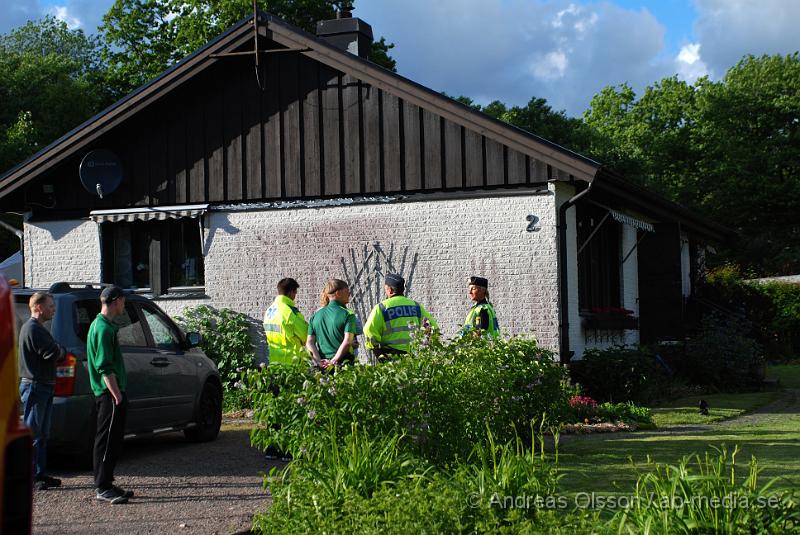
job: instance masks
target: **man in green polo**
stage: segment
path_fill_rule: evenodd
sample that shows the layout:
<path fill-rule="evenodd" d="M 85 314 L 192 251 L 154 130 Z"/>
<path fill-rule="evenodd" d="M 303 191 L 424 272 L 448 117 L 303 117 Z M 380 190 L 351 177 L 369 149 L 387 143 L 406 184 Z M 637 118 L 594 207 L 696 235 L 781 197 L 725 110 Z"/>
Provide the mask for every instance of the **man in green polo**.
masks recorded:
<path fill-rule="evenodd" d="M 127 382 L 125 366 L 118 338 L 119 327 L 113 322 L 115 318 L 125 313 L 125 299 L 123 290 L 117 286 L 107 286 L 100 294 L 101 310 L 90 326 L 87 338 L 87 355 L 90 384 L 95 397 L 97 421 L 93 463 L 96 498 L 114 504 L 126 503 L 133 495 L 133 491 L 126 491 L 114 485 L 114 469 L 120 454 L 123 440 L 128 401 L 125 393 Z"/>

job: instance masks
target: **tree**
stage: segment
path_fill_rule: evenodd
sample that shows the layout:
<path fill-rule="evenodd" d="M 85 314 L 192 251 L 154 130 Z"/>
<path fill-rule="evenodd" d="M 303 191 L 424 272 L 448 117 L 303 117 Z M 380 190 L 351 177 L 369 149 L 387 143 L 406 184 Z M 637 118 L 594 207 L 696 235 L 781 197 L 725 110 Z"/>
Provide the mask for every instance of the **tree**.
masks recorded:
<path fill-rule="evenodd" d="M 795 53 L 787 56 L 746 57 L 717 83 L 702 77 L 692 86 L 671 76 L 649 87 L 638 101 L 630 86 L 606 87 L 593 100 L 583 119 L 595 132 L 589 152 L 600 161 L 616 169 L 628 178 L 642 183 L 740 233 L 741 241 L 724 250 L 720 260 L 735 261 L 751 272 L 762 274 L 792 274 L 800 271 L 800 91 L 800 57 Z"/>
<path fill-rule="evenodd" d="M 100 30 L 105 41 L 104 58 L 109 64 L 116 80 L 130 91 L 147 82 L 241 20 L 252 15 L 252 0 L 117 0 L 104 17 Z M 259 7 L 311 33 L 315 33 L 317 21 L 334 18 L 336 12 L 343 4 L 342 0 L 259 0 Z M 393 45 L 382 38 L 373 43 L 371 60 L 393 71 L 396 63 L 388 54 Z"/>
<path fill-rule="evenodd" d="M 4 171 L 88 118 L 113 100 L 104 76 L 104 70 L 100 57 L 98 41 L 79 30 L 70 30 L 64 22 L 50 16 L 36 22 L 30 22 L 6 35 L 0 36 L 0 172 Z"/>

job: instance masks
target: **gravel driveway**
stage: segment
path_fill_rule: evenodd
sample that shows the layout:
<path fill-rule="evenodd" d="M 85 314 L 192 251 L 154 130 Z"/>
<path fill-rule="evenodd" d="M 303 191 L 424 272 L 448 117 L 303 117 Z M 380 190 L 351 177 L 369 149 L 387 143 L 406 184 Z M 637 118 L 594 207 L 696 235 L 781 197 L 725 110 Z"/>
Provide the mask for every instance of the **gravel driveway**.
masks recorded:
<path fill-rule="evenodd" d="M 136 496 L 126 505 L 112 505 L 95 500 L 90 472 L 65 471 L 53 466 L 52 474 L 62 479 L 62 488 L 36 492 L 34 499 L 33 534 L 224 534 L 249 532 L 252 514 L 268 507 L 271 498 L 262 487 L 263 479 L 258 472 L 268 471 L 274 464 L 249 446 L 249 430 L 241 426 L 225 425 L 217 440 L 211 443 L 193 444 L 185 441 L 182 434 L 171 433 L 151 438 L 126 441 L 123 457 L 116 470 L 116 483 L 124 488 L 133 490 Z"/>

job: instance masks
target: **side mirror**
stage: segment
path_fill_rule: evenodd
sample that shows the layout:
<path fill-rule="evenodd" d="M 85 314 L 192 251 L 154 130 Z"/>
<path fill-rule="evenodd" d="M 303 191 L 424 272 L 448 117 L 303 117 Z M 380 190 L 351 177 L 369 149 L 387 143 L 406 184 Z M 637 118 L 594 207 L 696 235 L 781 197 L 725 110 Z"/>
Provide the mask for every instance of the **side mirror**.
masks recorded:
<path fill-rule="evenodd" d="M 186 338 L 189 345 L 189 347 L 195 347 L 199 346 L 202 340 L 200 333 L 196 332 L 191 332 L 186 334 Z"/>

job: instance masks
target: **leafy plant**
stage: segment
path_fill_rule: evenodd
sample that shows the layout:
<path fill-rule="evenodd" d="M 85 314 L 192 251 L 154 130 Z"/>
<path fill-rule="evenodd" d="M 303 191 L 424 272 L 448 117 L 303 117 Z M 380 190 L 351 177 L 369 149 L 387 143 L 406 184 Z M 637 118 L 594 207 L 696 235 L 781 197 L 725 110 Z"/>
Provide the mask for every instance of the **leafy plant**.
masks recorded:
<path fill-rule="evenodd" d="M 598 405 L 596 401 L 590 397 L 577 395 L 570 398 L 568 403 L 572 411 L 574 420 L 579 422 L 583 422 L 594 418 L 597 414 Z"/>
<path fill-rule="evenodd" d="M 187 332 L 200 332 L 202 339 L 200 346 L 206 354 L 218 367 L 224 387 L 227 393 L 233 389 L 240 378 L 241 370 L 252 367 L 254 363 L 254 347 L 249 334 L 249 320 L 245 315 L 226 308 L 218 309 L 205 305 L 200 305 L 196 307 L 187 307 L 176 319 L 180 326 Z"/>
<path fill-rule="evenodd" d="M 552 353 L 539 347 L 531 340 L 496 341 L 471 338 L 444 344 L 435 340 L 414 348 L 410 355 L 379 366 L 353 366 L 340 369 L 331 375 L 312 370 L 304 362 L 247 372 L 245 383 L 253 397 L 257 427 L 252 436 L 253 444 L 263 449 L 271 445 L 295 453 L 301 450 L 327 447 L 331 428 L 341 435 L 354 421 L 368 436 L 403 435 L 400 446 L 438 464 L 469 456 L 474 444 L 482 440 L 488 428 L 499 441 L 512 441 L 518 429 L 526 434 L 531 422 L 546 413 L 557 420 L 565 414 L 572 389 L 565 384 L 565 371 L 553 361 Z"/>
<path fill-rule="evenodd" d="M 773 533 L 777 534 L 796 532 L 800 527 L 800 510 L 796 496 L 783 492 L 771 491 L 775 479 L 759 487 L 758 478 L 761 470 L 755 457 L 751 458 L 745 477 L 737 477 L 736 458 L 738 447 L 730 455 L 724 446 L 716 450 L 719 455 L 713 456 L 708 453 L 703 457 L 696 455 L 682 459 L 677 465 L 648 465 L 651 471 L 640 476 L 636 484 L 635 497 L 627 508 L 617 513 L 613 521 L 619 533 L 682 534 L 713 533 Z"/>
<path fill-rule="evenodd" d="M 653 424 L 651 411 L 648 407 L 639 406 L 631 402 L 621 403 L 611 403 L 607 402 L 597 406 L 597 416 L 603 421 L 607 421 L 611 422 L 622 421 L 628 423 L 635 423 L 640 427 L 643 425 L 647 426 Z"/>
<path fill-rule="evenodd" d="M 665 368 L 657 360 L 652 352 L 643 347 L 629 348 L 622 346 L 615 346 L 603 350 L 591 349 L 585 351 L 582 360 L 572 363 L 570 371 L 573 381 L 580 384 L 581 390 L 587 395 L 599 401 L 620 402 L 630 401 L 641 402 L 663 396 L 669 384 Z"/>

